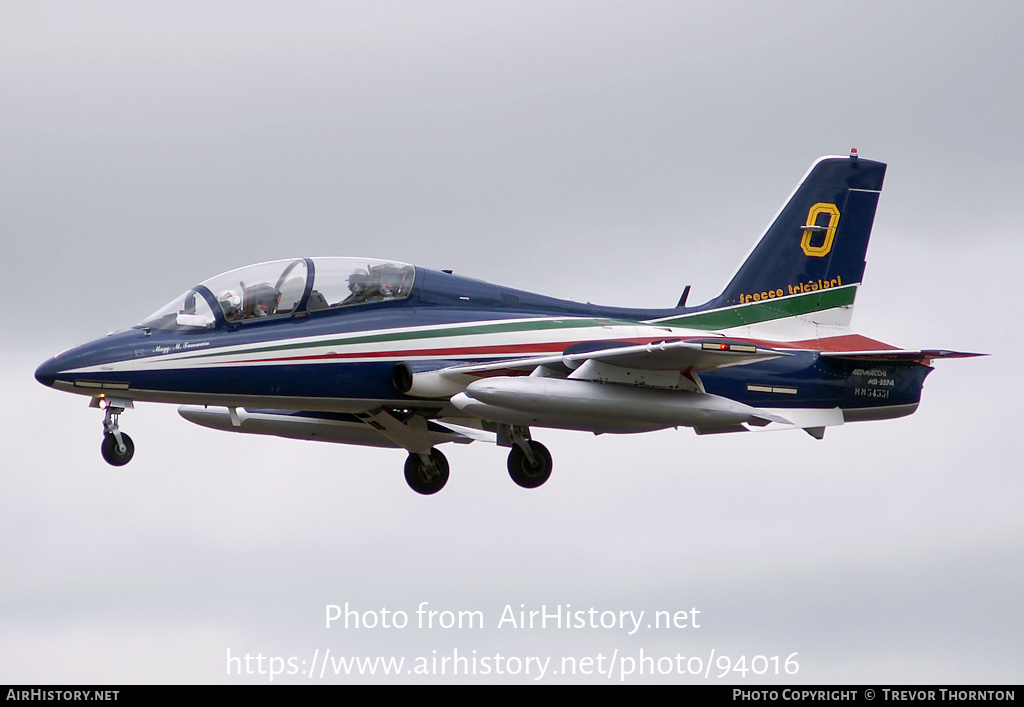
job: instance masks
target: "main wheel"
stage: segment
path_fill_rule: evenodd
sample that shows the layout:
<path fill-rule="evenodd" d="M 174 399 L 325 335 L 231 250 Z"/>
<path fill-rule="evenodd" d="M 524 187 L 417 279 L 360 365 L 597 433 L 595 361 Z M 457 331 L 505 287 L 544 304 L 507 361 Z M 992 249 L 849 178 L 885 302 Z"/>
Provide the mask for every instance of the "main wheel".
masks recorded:
<path fill-rule="evenodd" d="M 109 464 L 115 466 L 122 466 L 128 463 L 132 459 L 134 452 L 134 445 L 132 440 L 127 434 L 122 432 L 121 437 L 125 448 L 123 452 L 119 452 L 117 438 L 111 433 L 105 434 L 101 446 L 101 453 L 105 461 Z"/>
<path fill-rule="evenodd" d="M 537 463 L 532 465 L 523 449 L 517 445 L 513 446 L 508 457 L 508 467 L 509 475 L 516 484 L 524 488 L 536 488 L 545 483 L 550 477 L 553 463 L 550 453 L 545 446 L 538 442 L 531 440 L 527 442 Z"/>
<path fill-rule="evenodd" d="M 411 453 L 405 464 L 405 477 L 409 486 L 418 493 L 425 495 L 435 494 L 443 488 L 449 479 L 449 466 L 446 458 L 438 449 L 432 448 L 430 454 L 431 465 L 426 465 L 418 454 Z"/>

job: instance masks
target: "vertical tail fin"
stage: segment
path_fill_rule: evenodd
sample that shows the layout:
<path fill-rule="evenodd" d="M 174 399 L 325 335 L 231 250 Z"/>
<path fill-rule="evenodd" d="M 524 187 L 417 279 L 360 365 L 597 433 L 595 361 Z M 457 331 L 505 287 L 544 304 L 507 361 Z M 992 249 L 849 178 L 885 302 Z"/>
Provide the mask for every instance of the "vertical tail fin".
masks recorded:
<path fill-rule="evenodd" d="M 854 154 L 849 157 L 824 157 L 815 162 L 720 295 L 700 309 L 716 309 L 758 303 L 747 322 L 752 323 L 797 317 L 806 325 L 848 326 L 855 294 L 864 274 L 866 251 L 886 168 L 884 163 L 860 159 Z"/>

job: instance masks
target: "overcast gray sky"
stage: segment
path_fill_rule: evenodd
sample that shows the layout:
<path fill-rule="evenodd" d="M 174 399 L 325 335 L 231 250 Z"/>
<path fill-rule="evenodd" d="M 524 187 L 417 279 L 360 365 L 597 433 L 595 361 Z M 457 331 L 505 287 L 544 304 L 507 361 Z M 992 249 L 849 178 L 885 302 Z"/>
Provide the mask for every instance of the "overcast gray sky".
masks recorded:
<path fill-rule="evenodd" d="M 618 682 L 618 677 L 553 675 L 563 657 L 719 656 L 797 656 L 797 675 L 727 675 L 727 682 L 1020 682 L 1024 533 L 1014 353 L 1020 350 L 1018 268 L 1024 254 L 1019 223 L 1024 11 L 1019 3 L 345 2 L 0 2 L 0 224 L 9 305 L 0 314 L 5 405 L 0 415 L 0 683 L 266 682 L 268 677 L 227 675 L 227 652 L 312 660 L 314 652 L 369 658 L 461 655 L 552 658 L 543 681 Z M 687 430 L 621 437 L 537 430 L 556 460 L 551 482 L 528 493 L 508 480 L 503 451 L 484 444 L 446 449 L 453 475 L 443 493 L 425 499 L 408 490 L 401 473 L 405 453 L 215 433 L 187 424 L 171 406 L 141 405 L 121 419 L 138 446 L 132 464 L 116 470 L 100 460 L 101 415 L 82 398 L 45 390 L 30 376 L 35 366 L 59 350 L 137 322 L 198 281 L 244 264 L 297 255 L 359 255 L 397 259 L 581 301 L 667 307 L 692 283 L 691 303 L 714 297 L 813 159 L 852 148 L 889 165 L 854 321 L 857 331 L 897 345 L 983 351 L 989 358 L 939 362 L 912 418 L 830 429 L 823 442 L 798 433 L 697 437 Z M 700 609 L 700 629 L 496 629 L 505 605 L 621 612 Z M 472 610 L 484 613 L 486 629 L 324 629 L 325 605 L 348 603 L 362 611 Z M 477 676 L 480 682 L 531 682 L 533 674 Z M 474 680 L 403 674 L 376 682 Z M 713 675 L 627 678 L 717 683 Z"/>

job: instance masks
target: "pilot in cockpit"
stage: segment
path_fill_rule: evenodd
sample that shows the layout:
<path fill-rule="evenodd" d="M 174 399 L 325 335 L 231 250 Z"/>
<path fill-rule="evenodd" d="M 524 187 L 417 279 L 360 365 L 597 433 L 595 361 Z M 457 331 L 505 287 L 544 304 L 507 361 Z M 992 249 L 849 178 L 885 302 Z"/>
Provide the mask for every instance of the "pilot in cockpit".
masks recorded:
<path fill-rule="evenodd" d="M 242 300 L 240 295 L 236 291 L 228 289 L 223 292 L 217 299 L 223 311 L 226 320 L 231 321 L 241 318 L 241 308 Z"/>
<path fill-rule="evenodd" d="M 371 283 L 371 278 L 365 270 L 359 269 L 351 273 L 347 280 L 351 294 L 339 304 L 343 305 L 355 304 L 368 301 L 370 295 Z"/>

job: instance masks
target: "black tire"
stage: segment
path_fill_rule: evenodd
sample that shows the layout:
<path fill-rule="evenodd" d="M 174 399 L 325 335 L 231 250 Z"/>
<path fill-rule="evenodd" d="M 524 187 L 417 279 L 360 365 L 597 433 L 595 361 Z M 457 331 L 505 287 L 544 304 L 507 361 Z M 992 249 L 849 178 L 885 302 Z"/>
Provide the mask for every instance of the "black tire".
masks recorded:
<path fill-rule="evenodd" d="M 528 444 L 537 462 L 536 466 L 532 465 L 524 451 L 517 445 L 513 446 L 508 457 L 508 467 L 509 475 L 516 484 L 524 488 L 536 488 L 542 485 L 550 478 L 553 464 L 551 455 L 545 446 L 538 442 L 530 440 Z"/>
<path fill-rule="evenodd" d="M 134 454 L 134 445 L 132 439 L 126 434 L 122 432 L 121 437 L 126 450 L 123 453 L 119 452 L 117 439 L 113 434 L 109 433 L 105 434 L 101 446 L 101 453 L 105 461 L 110 465 L 119 467 L 128 463 L 132 458 Z"/>
<path fill-rule="evenodd" d="M 436 469 L 436 473 L 430 474 L 418 454 L 410 454 L 405 465 L 405 477 L 410 488 L 418 493 L 425 495 L 435 494 L 445 486 L 449 477 L 449 467 L 446 457 L 434 447 L 430 453 L 430 457 Z"/>

